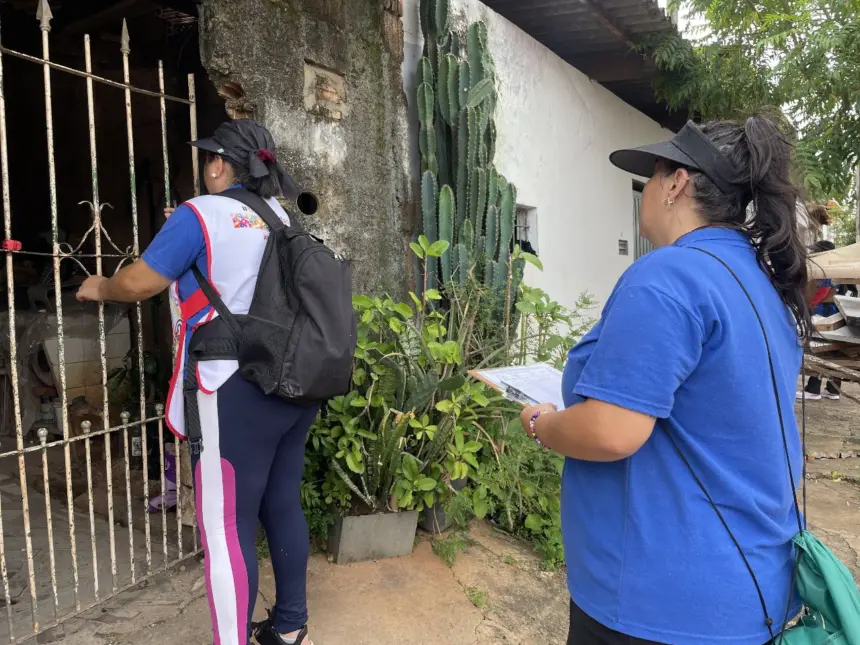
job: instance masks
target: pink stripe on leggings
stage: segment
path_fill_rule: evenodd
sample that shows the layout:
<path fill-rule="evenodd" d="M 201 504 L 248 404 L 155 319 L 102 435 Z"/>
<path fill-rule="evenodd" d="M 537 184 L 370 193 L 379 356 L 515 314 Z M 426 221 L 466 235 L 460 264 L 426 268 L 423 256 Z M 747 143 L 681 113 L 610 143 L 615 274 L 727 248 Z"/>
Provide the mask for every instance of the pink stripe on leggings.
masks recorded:
<path fill-rule="evenodd" d="M 229 462 L 222 458 L 222 477 L 224 489 L 224 516 L 227 545 L 236 593 L 238 626 L 239 632 L 239 643 L 245 643 L 248 637 L 247 631 L 249 604 L 249 588 L 247 567 L 242 552 L 238 534 L 237 517 L 237 491 L 235 470 Z"/>
<path fill-rule="evenodd" d="M 249 604 L 249 589 L 247 569 L 238 536 L 236 494 L 237 490 L 235 472 L 231 464 L 226 459 L 221 459 L 224 507 L 223 518 L 227 547 L 235 590 L 237 607 L 238 638 L 237 643 L 244 645 L 248 638 L 247 632 Z M 198 462 L 195 472 L 197 513 L 204 551 L 208 554 L 205 560 L 205 579 L 214 633 L 215 645 L 221 645 L 218 619 L 214 601 L 214 590 L 211 581 L 211 559 L 208 555 L 209 550 L 205 523 L 202 516 L 203 502 L 203 488 L 201 464 Z"/>

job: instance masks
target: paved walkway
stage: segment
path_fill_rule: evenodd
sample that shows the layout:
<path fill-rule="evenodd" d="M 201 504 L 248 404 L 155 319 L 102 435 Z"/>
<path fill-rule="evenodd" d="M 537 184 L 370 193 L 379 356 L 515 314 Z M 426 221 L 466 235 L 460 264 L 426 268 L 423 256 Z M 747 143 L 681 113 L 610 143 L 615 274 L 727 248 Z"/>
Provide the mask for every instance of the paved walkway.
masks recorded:
<path fill-rule="evenodd" d="M 309 585 L 312 635 L 317 645 L 422 645 L 504 645 L 564 642 L 568 607 L 563 576 L 540 571 L 539 562 L 527 546 L 509 539 L 484 523 L 474 523 L 469 537 L 473 542 L 450 569 L 433 553 L 429 541 L 420 541 L 411 557 L 345 566 L 331 565 L 323 554 L 311 558 Z M 61 642 L 65 645 L 212 645 L 201 565 L 195 561 L 70 622 L 54 634 L 43 636 L 39 642 Z M 860 409 L 854 402 L 823 402 L 808 405 L 810 452 L 820 458 L 809 461 L 809 518 L 814 529 L 839 555 L 860 579 Z M 273 597 L 273 578 L 268 562 L 262 564 L 259 612 Z"/>

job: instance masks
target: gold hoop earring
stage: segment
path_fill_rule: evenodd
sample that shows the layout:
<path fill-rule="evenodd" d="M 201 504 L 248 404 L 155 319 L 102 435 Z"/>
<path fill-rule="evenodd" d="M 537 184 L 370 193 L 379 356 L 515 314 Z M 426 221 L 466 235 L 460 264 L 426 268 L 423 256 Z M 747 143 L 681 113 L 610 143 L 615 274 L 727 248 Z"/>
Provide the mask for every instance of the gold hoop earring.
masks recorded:
<path fill-rule="evenodd" d="M 675 202 L 674 198 L 669 197 L 671 198 L 668 198 L 664 199 L 663 203 L 666 209 L 669 210 L 672 208 Z"/>

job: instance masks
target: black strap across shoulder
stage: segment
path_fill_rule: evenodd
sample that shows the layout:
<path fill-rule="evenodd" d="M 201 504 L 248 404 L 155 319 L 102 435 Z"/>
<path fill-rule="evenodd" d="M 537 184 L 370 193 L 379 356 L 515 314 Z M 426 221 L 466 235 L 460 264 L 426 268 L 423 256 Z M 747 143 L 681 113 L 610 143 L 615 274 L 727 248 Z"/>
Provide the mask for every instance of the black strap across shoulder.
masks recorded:
<path fill-rule="evenodd" d="M 804 531 L 804 519 L 797 501 L 797 491 L 791 462 L 778 382 L 772 356 L 769 338 L 761 316 L 750 293 L 733 269 L 723 260 L 712 252 L 696 247 L 687 247 L 709 256 L 721 264 L 737 282 L 753 309 L 764 339 L 773 390 L 781 431 L 783 447 L 788 469 L 790 484 L 793 496 L 795 513 L 799 534 Z M 666 434 L 681 459 L 691 474 L 696 483 L 714 510 L 741 557 L 752 579 L 765 616 L 765 621 L 772 639 L 774 638 L 773 627 L 774 622 L 768 610 L 763 592 L 751 565 L 738 540 L 730 528 L 723 514 L 686 457 L 671 432 L 665 429 Z M 787 622 L 791 601 L 791 594 L 789 594 L 789 605 L 786 609 L 786 617 L 783 623 Z M 806 482 L 804 477 L 803 485 L 804 491 L 804 506 Z M 805 453 L 805 436 L 804 438 L 804 455 Z M 792 589 L 795 584 L 792 579 Z"/>
<path fill-rule="evenodd" d="M 261 217 L 271 231 L 278 232 L 288 228 L 287 234 L 300 235 L 305 233 L 300 226 L 291 219 L 290 226 L 286 226 L 265 199 L 254 193 L 242 188 L 232 188 L 217 194 L 240 202 L 248 207 Z M 202 291 L 228 327 L 231 333 L 238 338 L 241 330 L 239 325 L 234 316 L 225 305 L 217 292 L 195 264 L 191 269 Z"/>

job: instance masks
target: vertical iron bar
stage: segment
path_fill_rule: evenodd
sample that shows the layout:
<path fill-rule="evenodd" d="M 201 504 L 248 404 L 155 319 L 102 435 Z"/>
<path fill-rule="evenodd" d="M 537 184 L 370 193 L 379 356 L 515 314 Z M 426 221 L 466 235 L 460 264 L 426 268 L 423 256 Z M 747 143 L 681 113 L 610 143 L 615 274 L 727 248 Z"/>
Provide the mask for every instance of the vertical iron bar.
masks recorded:
<path fill-rule="evenodd" d="M 136 260 L 140 255 L 135 159 L 130 81 L 130 68 L 129 64 L 130 44 L 127 22 L 123 20 L 121 43 L 121 51 L 123 58 L 123 70 L 125 87 L 125 97 L 128 155 L 130 178 L 130 191 L 133 231 L 133 252 Z M 141 304 L 138 302 L 135 307 L 137 328 L 137 345 L 140 391 L 141 448 L 142 456 L 144 508 L 148 508 L 149 502 L 148 479 L 148 455 L 146 419 L 145 381 L 144 366 L 142 310 Z M 152 567 L 152 555 L 151 532 L 149 513 L 147 511 L 144 515 L 146 550 L 147 573 Z"/>
<path fill-rule="evenodd" d="M 133 585 L 136 581 L 135 553 L 133 533 L 134 531 L 132 505 L 132 495 L 130 465 L 129 436 L 128 426 L 131 414 L 127 411 L 123 411 L 120 416 L 123 427 L 123 448 L 125 467 L 126 497 L 128 521 L 131 579 Z"/>
<path fill-rule="evenodd" d="M 198 136 L 195 76 L 192 74 L 188 74 L 188 98 L 190 102 L 190 132 L 191 140 L 196 141 Z M 193 179 L 194 185 L 194 197 L 200 195 L 200 183 L 199 152 L 196 146 L 191 146 Z M 197 527 L 197 514 L 194 513 L 192 519 L 193 548 L 196 552 L 199 545 L 199 541 Z M 177 482 L 181 487 L 181 481 L 177 477 Z M 177 455 L 177 462 L 180 462 L 180 455 Z M 179 347 L 174 351 L 181 351 Z"/>
<path fill-rule="evenodd" d="M 164 176 L 165 208 L 169 208 L 171 198 L 169 164 L 169 157 L 167 131 L 167 115 L 165 93 L 164 68 L 163 61 L 159 60 L 158 65 L 159 89 L 161 94 L 160 101 L 161 128 Z M 161 467 L 161 474 L 160 478 L 162 502 L 162 527 L 163 549 L 165 564 L 168 560 L 168 545 L 166 492 L 165 452 L 163 423 L 160 417 L 158 423 L 158 431 L 159 451 Z"/>
<path fill-rule="evenodd" d="M 194 141 L 198 139 L 197 118 L 196 93 L 195 80 L 194 74 L 188 74 L 188 98 L 190 102 L 190 130 L 191 140 Z M 192 160 L 192 167 L 194 187 L 194 196 L 200 195 L 199 153 L 197 146 L 191 146 Z"/>
<path fill-rule="evenodd" d="M 60 615 L 56 570 L 56 564 L 54 540 L 50 488 L 50 482 L 47 451 L 46 445 L 48 433 L 46 428 L 40 428 L 38 431 L 38 437 L 42 447 L 42 463 L 46 518 L 47 522 L 47 533 L 49 544 L 49 552 L 50 572 L 54 604 L 54 621 L 58 620 Z"/>
<path fill-rule="evenodd" d="M 47 0 L 41 0 L 38 8 L 44 64 L 43 69 L 49 186 L 53 249 L 54 287 L 57 311 L 57 327 L 62 415 L 65 422 L 67 408 L 63 327 L 61 276 L 58 237 L 58 220 L 55 159 L 54 154 L 51 78 L 49 33 L 51 29 L 52 14 Z M 24 454 L 19 452 L 19 469 L 28 571 L 34 632 L 39 633 L 38 606 L 33 556 L 28 487 Z M 22 423 L 16 422 L 16 430 L 18 451 L 23 451 L 24 445 Z M 70 486 L 71 473 L 67 463 L 66 482 Z M 70 516 L 74 512 L 70 505 Z"/>
<path fill-rule="evenodd" d="M 178 437 L 174 437 L 173 445 L 174 457 L 176 499 L 177 533 L 177 542 L 178 554 L 177 559 L 181 560 L 184 556 L 183 544 L 182 499 L 181 460 L 180 447 L 180 442 Z M 164 412 L 164 404 L 156 404 L 156 412 L 159 417 L 159 424 L 163 423 L 162 419 Z"/>
<path fill-rule="evenodd" d="M 12 389 L 14 416 L 17 429 L 21 427 L 20 399 L 18 385 L 14 275 L 12 253 L 5 253 L 5 260 L 7 288 L 9 338 L 10 346 L 10 357 L 6 375 Z M 9 184 L 9 174 L 5 98 L 2 51 L 0 53 L 0 164 L 2 164 L 2 187 L 4 230 L 6 240 L 11 238 L 11 208 Z M 10 643 L 15 641 L 12 617 L 12 604 L 9 584 L 2 511 L 2 499 L 0 499 L 0 572 L 2 576 Z"/>
<path fill-rule="evenodd" d="M 110 443 L 111 435 L 107 432 L 110 428 L 108 391 L 107 386 L 107 354 L 106 347 L 105 310 L 103 302 L 98 302 L 99 349 L 102 381 L 103 409 L 102 413 L 105 447 L 105 463 L 107 483 L 107 496 L 112 582 L 113 592 L 117 587 L 117 576 L 113 488 L 113 475 L 112 452 Z M 103 276 L 102 248 L 101 244 L 102 232 L 101 209 L 99 191 L 96 134 L 94 107 L 94 91 L 92 77 L 86 79 L 87 93 L 92 192 L 92 212 L 94 224 L 96 265 L 96 275 Z M 90 39 L 89 35 L 84 36 L 86 73 L 92 74 Z"/>
<path fill-rule="evenodd" d="M 91 452 L 91 439 L 87 436 L 84 441 L 85 447 L 85 454 L 87 486 L 89 516 L 93 574 L 94 586 L 94 596 L 96 601 L 100 601 L 99 588 L 98 555 L 97 550 L 94 507 L 93 498 L 93 486 Z M 92 425 L 90 421 L 82 421 L 81 428 L 84 434 L 89 435 Z"/>

